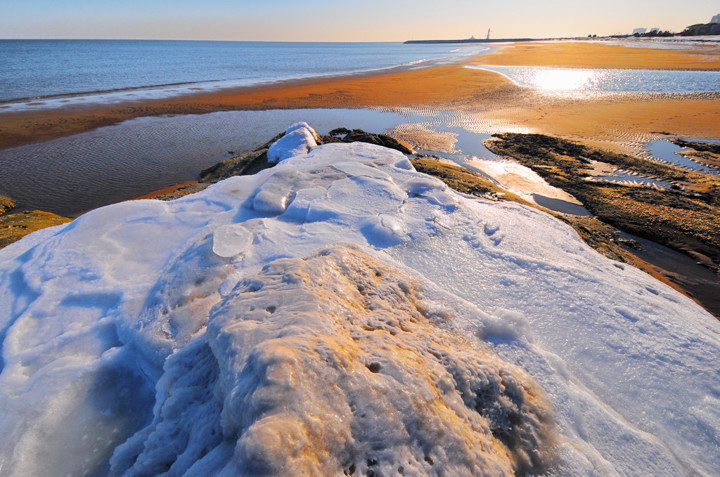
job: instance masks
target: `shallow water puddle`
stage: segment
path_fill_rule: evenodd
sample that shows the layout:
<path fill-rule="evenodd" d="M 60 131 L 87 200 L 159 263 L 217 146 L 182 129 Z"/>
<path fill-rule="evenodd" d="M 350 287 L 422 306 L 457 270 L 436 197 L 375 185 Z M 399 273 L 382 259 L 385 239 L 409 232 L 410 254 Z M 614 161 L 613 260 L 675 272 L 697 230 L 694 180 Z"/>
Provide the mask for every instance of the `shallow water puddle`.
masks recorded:
<path fill-rule="evenodd" d="M 590 176 L 586 180 L 596 181 L 609 182 L 627 185 L 638 185 L 652 187 L 659 189 L 669 189 L 672 185 L 671 183 L 660 179 L 642 175 L 631 171 L 617 170 L 613 169 L 608 172 Z"/>
<path fill-rule="evenodd" d="M 550 93 L 582 95 L 612 93 L 691 93 L 720 91 L 720 72 L 716 71 L 654 70 L 626 69 L 599 69 L 507 66 L 473 65 L 467 68 L 482 69 L 502 74 L 518 85 Z"/>
<path fill-rule="evenodd" d="M 683 151 L 683 148 L 665 139 L 657 139 L 649 142 L 646 147 L 647 151 L 655 158 L 683 167 L 696 171 L 705 172 L 715 174 L 720 174 L 720 172 L 716 169 L 693 160 L 678 153 Z"/>

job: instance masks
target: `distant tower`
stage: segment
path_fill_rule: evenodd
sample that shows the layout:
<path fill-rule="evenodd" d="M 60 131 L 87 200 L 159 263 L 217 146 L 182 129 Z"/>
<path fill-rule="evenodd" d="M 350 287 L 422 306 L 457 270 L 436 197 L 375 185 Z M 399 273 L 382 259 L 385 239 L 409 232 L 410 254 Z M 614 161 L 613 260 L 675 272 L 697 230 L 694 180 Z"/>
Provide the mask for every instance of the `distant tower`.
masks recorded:
<path fill-rule="evenodd" d="M 489 27 L 487 34 L 486 40 L 490 40 L 490 35 L 491 31 Z"/>

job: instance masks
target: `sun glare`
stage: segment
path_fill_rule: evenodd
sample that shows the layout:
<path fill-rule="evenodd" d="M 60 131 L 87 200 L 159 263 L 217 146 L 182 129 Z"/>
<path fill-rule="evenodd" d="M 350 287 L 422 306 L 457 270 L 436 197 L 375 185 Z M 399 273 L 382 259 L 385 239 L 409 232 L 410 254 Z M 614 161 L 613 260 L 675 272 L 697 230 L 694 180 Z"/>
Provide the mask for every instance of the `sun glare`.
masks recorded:
<path fill-rule="evenodd" d="M 585 70 L 559 69 L 545 69 L 541 70 L 536 70 L 530 73 L 526 81 L 536 88 L 548 91 L 578 91 L 586 88 L 596 81 L 597 72 Z"/>

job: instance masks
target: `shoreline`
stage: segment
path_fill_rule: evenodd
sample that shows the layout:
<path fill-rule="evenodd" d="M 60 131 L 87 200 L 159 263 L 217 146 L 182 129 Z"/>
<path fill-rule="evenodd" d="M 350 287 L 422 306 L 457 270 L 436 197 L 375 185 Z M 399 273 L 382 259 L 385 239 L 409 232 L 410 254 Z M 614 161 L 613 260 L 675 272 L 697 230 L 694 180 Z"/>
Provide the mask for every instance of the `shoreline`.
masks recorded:
<path fill-rule="evenodd" d="M 553 96 L 519 86 L 501 74 L 491 71 L 465 68 L 469 65 L 518 64 L 532 66 L 646 68 L 666 61 L 670 68 L 720 70 L 720 49 L 700 47 L 689 50 L 669 50 L 608 45 L 595 42 L 534 43 L 509 45 L 483 55 L 451 64 L 417 69 L 398 67 L 399 71 L 375 71 L 343 76 L 319 77 L 190 93 L 161 99 L 145 99 L 121 103 L 74 105 L 53 109 L 0 112 L 0 150 L 71 135 L 141 117 L 190 114 L 203 114 L 220 111 L 319 108 L 431 108 L 483 114 L 490 120 L 536 131 L 570 137 L 586 137 L 594 139 L 611 139 L 620 130 L 645 135 L 655 132 L 665 132 L 692 137 L 720 137 L 720 93 L 655 94 L 616 94 L 582 99 Z"/>
<path fill-rule="evenodd" d="M 130 119 L 152 116 L 190 114 L 204 114 L 221 111 L 320 108 L 368 108 L 422 106 L 453 107 L 472 96 L 484 96 L 507 89 L 520 90 L 513 83 L 496 73 L 474 74 L 459 63 L 420 69 L 410 69 L 393 72 L 373 72 L 351 75 L 292 80 L 260 85 L 229 88 L 212 91 L 202 91 L 161 99 L 148 99 L 117 104 L 97 104 L 75 105 L 55 109 L 0 112 L 0 150 L 62 137 L 118 123 Z M 435 87 L 445 85 L 461 86 L 461 91 L 430 91 Z"/>
<path fill-rule="evenodd" d="M 219 93 L 243 89 L 296 84 L 307 82 L 369 76 L 412 71 L 464 63 L 480 55 L 474 54 L 454 57 L 444 57 L 419 60 L 396 65 L 373 68 L 363 70 L 304 75 L 292 77 L 256 80 L 246 83 L 250 80 L 215 80 L 195 81 L 127 87 L 83 92 L 49 94 L 44 96 L 24 97 L 0 101 L 0 115 L 18 112 L 40 112 L 48 110 L 71 110 L 75 108 L 103 108 L 115 106 L 120 107 L 133 104 L 143 104 L 149 102 L 160 102 L 177 98 L 202 94 Z M 133 98 L 105 98 L 117 94 L 134 94 L 144 92 L 158 95 Z M 59 105 L 51 105 L 46 108 L 22 108 L 22 106 L 42 106 L 57 101 L 64 103 Z M 76 98 L 89 99 L 87 102 L 74 103 L 70 102 Z M 179 88 L 181 91 L 166 91 L 161 88 Z M 493 51 L 498 47 L 485 49 Z"/>

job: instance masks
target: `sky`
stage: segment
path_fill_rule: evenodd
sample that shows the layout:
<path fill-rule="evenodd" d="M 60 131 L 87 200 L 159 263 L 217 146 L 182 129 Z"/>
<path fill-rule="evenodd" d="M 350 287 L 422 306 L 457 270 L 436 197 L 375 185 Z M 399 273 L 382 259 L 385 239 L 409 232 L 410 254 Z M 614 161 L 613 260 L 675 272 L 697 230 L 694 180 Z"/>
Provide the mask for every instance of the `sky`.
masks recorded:
<path fill-rule="evenodd" d="M 720 11 L 720 5 L 706 0 L 609 0 L 598 1 L 560 0 L 531 1 L 507 0 L 490 2 L 482 0 L 377 0 L 356 1 L 328 0 L 307 1 L 277 0 L 250 1 L 236 0 L 126 0 L 122 2 L 109 0 L 0 0 L 0 38 L 69 38 L 234 40 L 275 41 L 402 41 L 412 39 L 453 39 L 486 36 L 488 28 L 493 38 L 586 36 L 590 34 L 605 35 L 630 32 L 637 27 L 653 27 L 678 32 L 690 24 L 707 22 Z"/>

